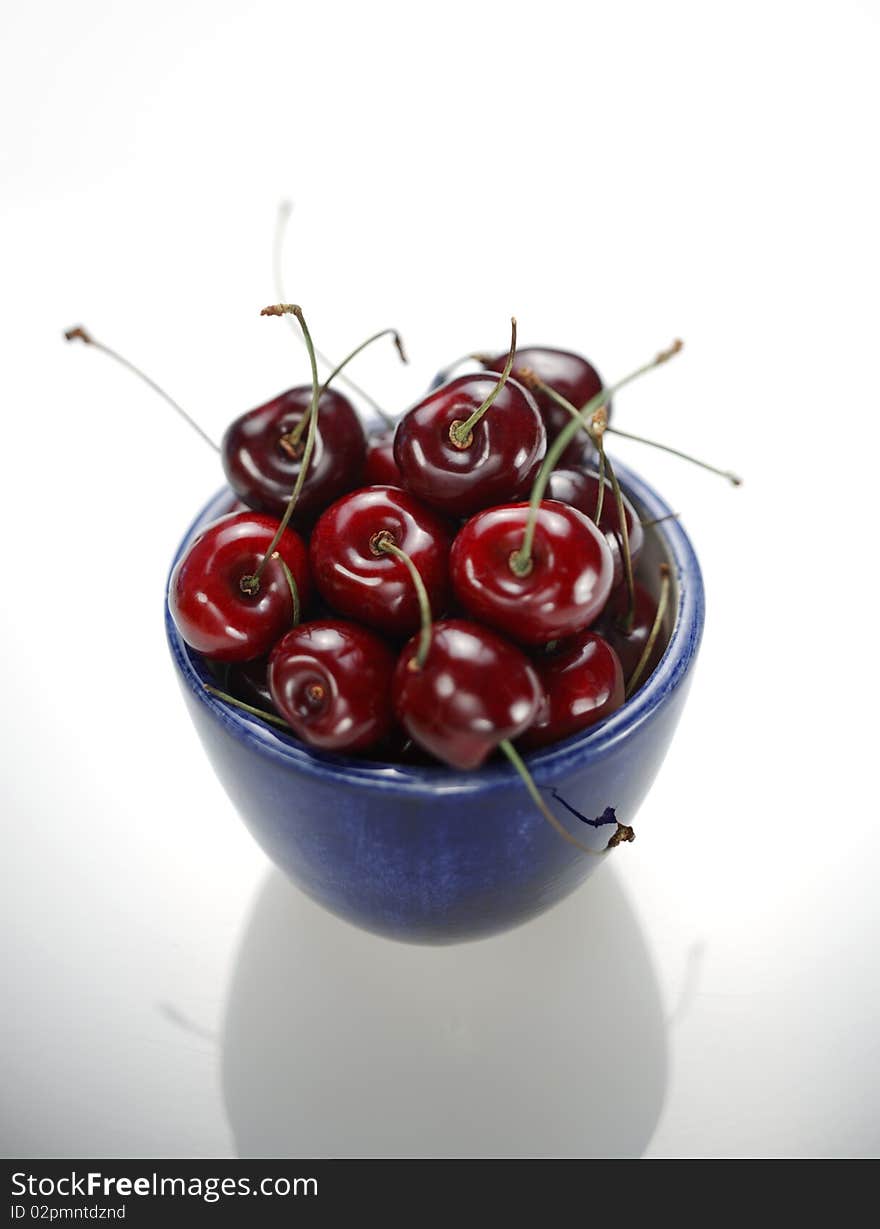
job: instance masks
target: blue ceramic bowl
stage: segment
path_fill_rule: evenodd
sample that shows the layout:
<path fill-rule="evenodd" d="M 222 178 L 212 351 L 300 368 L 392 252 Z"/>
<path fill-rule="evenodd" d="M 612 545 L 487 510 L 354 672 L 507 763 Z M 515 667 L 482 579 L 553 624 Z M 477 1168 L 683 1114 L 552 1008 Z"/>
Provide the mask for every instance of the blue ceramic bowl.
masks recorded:
<path fill-rule="evenodd" d="M 408 942 L 446 943 L 481 937 L 515 926 L 542 912 L 579 886 L 606 856 L 626 858 L 626 846 L 601 857 L 584 854 L 560 838 L 535 807 L 517 774 L 504 762 L 493 762 L 476 772 L 377 763 L 314 751 L 276 728 L 231 707 L 205 691 L 202 683 L 213 681 L 201 658 L 182 642 L 165 603 L 169 645 L 189 711 L 216 773 L 263 851 L 302 889 L 331 911 L 364 928 Z M 705 603 L 699 566 L 687 534 L 675 519 L 647 532 L 641 572 L 647 584 L 662 559 L 672 565 L 673 589 L 664 659 L 637 694 L 604 724 L 527 757 L 534 779 L 556 814 L 579 839 L 602 850 L 612 829 L 587 827 L 564 807 L 554 792 L 587 817 L 598 818 L 611 806 L 619 820 L 630 825 L 660 766 L 681 713 L 702 632 Z M 667 515 L 670 509 L 642 479 L 618 466 L 623 486 L 645 520 Z M 208 504 L 186 535 L 177 557 L 194 535 L 228 509 L 231 497 L 226 489 Z"/>

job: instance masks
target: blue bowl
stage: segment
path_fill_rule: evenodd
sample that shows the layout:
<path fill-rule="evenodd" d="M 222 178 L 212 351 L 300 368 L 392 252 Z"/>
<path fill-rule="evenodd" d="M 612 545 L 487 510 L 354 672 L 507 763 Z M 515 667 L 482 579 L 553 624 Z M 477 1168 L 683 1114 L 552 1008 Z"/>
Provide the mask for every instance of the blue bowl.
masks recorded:
<path fill-rule="evenodd" d="M 319 752 L 205 692 L 203 683 L 214 681 L 203 660 L 182 641 L 165 602 L 170 649 L 191 716 L 217 775 L 251 832 L 272 861 L 306 893 L 334 913 L 366 929 L 407 942 L 446 943 L 482 937 L 513 927 L 544 911 L 578 887 L 605 857 L 626 857 L 626 846 L 595 857 L 563 841 L 536 809 L 516 772 L 504 761 L 467 774 L 443 767 L 384 764 Z M 673 585 L 664 657 L 644 686 L 607 722 L 527 757 L 534 779 L 561 822 L 580 840 L 602 851 L 613 828 L 586 826 L 563 805 L 562 799 L 588 818 L 600 818 L 610 806 L 620 821 L 630 825 L 662 762 L 682 709 L 704 622 L 704 596 L 699 566 L 690 541 L 678 521 L 671 519 L 647 532 L 641 572 L 648 587 L 662 559 L 671 565 Z M 623 487 L 645 520 L 669 515 L 669 508 L 641 478 L 617 465 Z M 225 489 L 206 506 L 186 535 L 177 558 L 194 535 L 228 509 L 232 495 Z"/>

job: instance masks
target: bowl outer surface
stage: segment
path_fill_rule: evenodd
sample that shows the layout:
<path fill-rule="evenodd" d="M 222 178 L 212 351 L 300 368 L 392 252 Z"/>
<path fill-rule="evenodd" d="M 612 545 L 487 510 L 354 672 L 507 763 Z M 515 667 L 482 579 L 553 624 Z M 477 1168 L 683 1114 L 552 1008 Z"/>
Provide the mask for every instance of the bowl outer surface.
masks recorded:
<path fill-rule="evenodd" d="M 190 714 L 219 779 L 263 850 L 302 890 L 335 913 L 364 928 L 406 941 L 445 943 L 486 936 L 530 919 L 570 893 L 603 861 L 564 842 L 539 813 L 512 767 L 493 763 L 472 774 L 443 768 L 383 765 L 321 753 L 206 693 L 201 684 L 211 678 L 203 663 L 181 640 L 166 605 L 166 625 L 171 651 Z M 700 569 L 686 534 L 674 519 L 657 535 L 673 568 L 677 606 L 671 639 L 663 659 L 644 687 L 617 713 L 600 726 L 528 757 L 528 765 L 553 811 L 578 839 L 601 851 L 614 827 L 589 827 L 570 814 L 553 792 L 592 820 L 612 806 L 620 822 L 631 823 L 665 755 L 684 702 L 702 630 L 704 607 Z M 624 487 L 646 517 L 666 516 L 669 508 L 639 479 L 618 465 Z M 208 503 L 184 539 L 177 557 L 192 536 L 223 512 L 231 497 L 226 489 Z"/>

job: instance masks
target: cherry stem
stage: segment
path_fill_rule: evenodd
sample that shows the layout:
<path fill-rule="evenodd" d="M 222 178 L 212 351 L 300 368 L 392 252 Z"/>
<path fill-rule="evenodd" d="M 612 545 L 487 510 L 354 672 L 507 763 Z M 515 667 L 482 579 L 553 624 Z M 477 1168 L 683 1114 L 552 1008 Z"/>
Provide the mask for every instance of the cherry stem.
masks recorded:
<path fill-rule="evenodd" d="M 291 201 L 283 200 L 279 204 L 273 241 L 273 269 L 275 289 L 278 301 L 282 303 L 287 301 L 283 277 L 283 253 L 289 220 L 293 207 Z M 341 381 L 366 402 L 388 427 L 393 426 L 395 421 L 375 400 L 346 375 L 340 375 Z M 320 351 L 315 350 L 316 358 L 327 367 L 333 369 L 335 363 Z M 292 320 L 291 327 L 297 328 Z"/>
<path fill-rule="evenodd" d="M 660 633 L 668 604 L 671 583 L 669 566 L 663 562 L 660 566 L 661 586 L 658 604 L 651 630 L 640 657 L 634 670 L 626 686 L 625 697 L 628 700 L 635 690 L 646 667 Z"/>
<path fill-rule="evenodd" d="M 606 430 L 621 437 L 653 447 L 685 460 L 728 480 L 735 487 L 742 485 L 742 478 L 730 470 L 723 470 L 684 452 L 662 443 L 636 435 L 609 425 Z"/>
<path fill-rule="evenodd" d="M 204 690 L 227 703 L 250 714 L 288 730 L 292 730 L 289 724 L 280 717 L 251 705 L 207 683 L 203 683 Z"/>
<path fill-rule="evenodd" d="M 520 549 L 511 556 L 510 565 L 516 575 L 525 576 L 531 569 L 531 554 L 538 512 L 552 472 L 557 466 L 562 455 L 579 430 L 585 430 L 592 440 L 595 434 L 590 424 L 591 417 L 598 410 L 618 391 L 655 368 L 667 362 L 682 349 L 683 343 L 677 339 L 670 347 L 656 355 L 653 360 L 632 372 L 614 385 L 597 393 L 575 416 L 562 430 L 548 450 L 532 489 L 529 512 Z M 549 386 L 537 383 L 568 409 L 575 409 L 569 402 Z"/>
<path fill-rule="evenodd" d="M 604 432 L 607 427 L 607 408 L 603 406 L 593 415 L 594 439 L 598 454 L 598 471 L 599 479 L 596 508 L 594 518 L 595 523 L 598 527 L 604 504 L 605 483 L 606 471 L 606 459 L 604 447 Z"/>
<path fill-rule="evenodd" d="M 606 466 L 609 479 L 615 499 L 621 543 L 621 552 L 628 595 L 628 607 L 624 625 L 626 631 L 631 630 L 635 613 L 635 586 L 627 520 L 622 491 L 610 458 L 606 457 Z"/>
<path fill-rule="evenodd" d="M 104 344 L 94 339 L 90 333 L 82 326 L 76 326 L 66 331 L 64 335 L 67 341 L 79 340 L 102 352 L 137 376 L 169 404 L 214 451 L 219 453 L 220 448 L 189 414 L 159 385 L 128 359 Z"/>
<path fill-rule="evenodd" d="M 468 448 L 472 441 L 472 433 L 473 429 L 493 404 L 509 378 L 514 362 L 516 352 L 517 330 L 516 317 L 511 317 L 511 340 L 509 354 L 503 370 L 495 387 L 489 395 L 464 422 L 456 421 L 450 426 L 449 433 L 450 440 L 455 447 L 462 449 Z"/>
<path fill-rule="evenodd" d="M 615 831 L 604 850 L 595 850 L 575 838 L 552 812 L 541 796 L 527 767 L 510 740 L 505 739 L 500 742 L 499 746 L 523 781 L 530 795 L 543 816 L 548 821 L 561 837 L 581 851 L 594 856 L 602 856 L 609 849 L 617 845 L 623 840 L 632 840 L 634 835 L 626 826 L 618 823 Z M 621 829 L 631 834 L 621 837 Z"/>
<path fill-rule="evenodd" d="M 399 333 L 391 327 L 377 332 L 358 346 L 347 356 L 343 362 L 337 365 L 324 381 L 320 389 L 321 396 L 326 391 L 333 379 L 337 377 L 344 367 L 363 350 L 371 344 L 380 339 L 389 335 L 393 337 L 395 346 L 401 358 L 402 362 L 407 363 L 408 359 Z M 297 447 L 304 431 L 308 425 L 311 413 L 311 406 L 293 429 L 283 437 L 293 448 Z M 385 414 L 381 415 L 388 426 L 392 426 L 395 421 Z"/>
<path fill-rule="evenodd" d="M 371 547 L 375 552 L 388 554 L 402 561 L 408 569 L 416 591 L 421 615 L 421 629 L 419 647 L 416 658 L 416 669 L 420 670 L 424 667 L 430 647 L 432 635 L 432 615 L 429 597 L 422 578 L 418 569 L 408 554 L 397 545 L 390 531 L 384 530 L 377 533 L 371 541 Z"/>
<path fill-rule="evenodd" d="M 289 567 L 284 559 L 276 551 L 276 558 L 281 567 L 288 585 L 290 592 L 292 604 L 292 626 L 295 627 L 299 624 L 301 617 L 301 606 L 297 583 Z"/>
<path fill-rule="evenodd" d="M 673 512 L 660 517 L 647 520 L 640 520 L 641 528 L 652 528 L 667 521 L 680 519 L 681 514 L 677 512 Z"/>
<path fill-rule="evenodd" d="M 316 356 L 310 333 L 300 306 L 295 304 L 279 304 L 263 308 L 260 315 L 267 316 L 295 315 L 299 322 L 309 355 L 312 373 L 312 396 L 308 434 L 294 489 L 272 541 L 252 577 L 242 578 L 241 584 L 243 591 L 248 592 L 244 582 L 253 580 L 257 582 L 257 588 L 251 592 L 258 591 L 260 578 L 268 560 L 274 553 L 289 523 L 308 473 L 315 442 L 318 414 L 319 387 Z"/>

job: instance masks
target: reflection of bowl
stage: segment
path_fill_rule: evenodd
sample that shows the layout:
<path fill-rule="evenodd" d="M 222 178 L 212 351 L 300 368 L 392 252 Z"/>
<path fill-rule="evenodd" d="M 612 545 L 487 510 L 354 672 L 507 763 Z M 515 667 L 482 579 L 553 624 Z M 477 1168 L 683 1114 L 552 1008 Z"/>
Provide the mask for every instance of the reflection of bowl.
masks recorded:
<path fill-rule="evenodd" d="M 330 910 L 367 929 L 408 941 L 451 942 L 498 932 L 540 913 L 577 887 L 600 860 L 565 843 L 540 814 L 512 767 L 492 762 L 477 772 L 463 773 L 445 768 L 380 764 L 318 752 L 207 693 L 202 684 L 213 680 L 201 659 L 182 642 L 165 604 L 169 643 L 193 721 L 221 781 L 263 850 L 297 885 Z M 672 566 L 674 616 L 663 661 L 636 695 L 604 724 L 527 757 L 535 780 L 560 819 L 581 840 L 602 850 L 613 828 L 588 828 L 551 796 L 553 791 L 591 819 L 613 806 L 619 821 L 629 824 L 658 771 L 680 714 L 702 630 L 704 607 L 700 568 L 687 535 L 675 519 L 647 532 L 641 571 L 650 579 L 663 558 Z M 618 466 L 625 490 L 646 520 L 668 515 L 670 509 L 641 479 Z M 184 539 L 185 543 L 226 509 L 230 496 L 225 490 L 207 505 Z"/>

